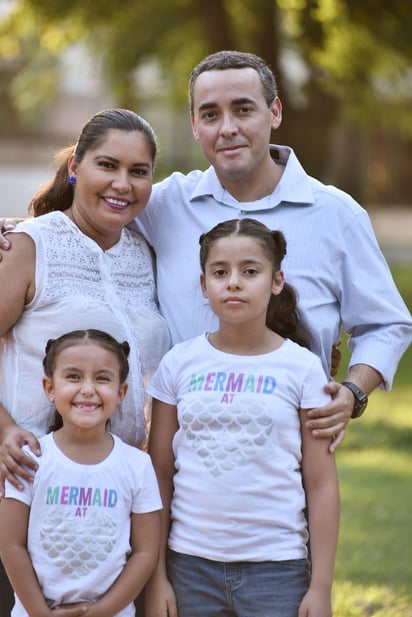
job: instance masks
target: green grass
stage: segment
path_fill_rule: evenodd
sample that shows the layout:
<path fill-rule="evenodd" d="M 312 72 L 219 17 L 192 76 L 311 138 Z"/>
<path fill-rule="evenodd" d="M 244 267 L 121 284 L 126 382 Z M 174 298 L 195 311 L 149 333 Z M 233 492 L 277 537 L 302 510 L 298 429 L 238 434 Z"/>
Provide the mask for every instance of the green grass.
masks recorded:
<path fill-rule="evenodd" d="M 373 392 L 367 411 L 361 419 L 351 422 L 344 442 L 337 453 L 341 495 L 341 524 L 334 585 L 334 617 L 412 617 L 412 378 L 412 349 L 410 348 L 401 361 L 393 389 L 391 393 Z M 398 286 L 408 306 L 412 307 L 412 268 L 399 267 L 392 270 Z"/>

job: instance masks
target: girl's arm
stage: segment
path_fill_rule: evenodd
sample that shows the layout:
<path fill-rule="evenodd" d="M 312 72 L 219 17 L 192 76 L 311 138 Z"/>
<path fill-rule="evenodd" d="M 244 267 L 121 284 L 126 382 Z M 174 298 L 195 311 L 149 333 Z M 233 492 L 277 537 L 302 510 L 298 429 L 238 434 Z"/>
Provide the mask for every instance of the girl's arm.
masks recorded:
<path fill-rule="evenodd" d="M 153 399 L 151 426 L 149 446 L 149 450 L 158 480 L 163 506 L 161 518 L 160 552 L 156 568 L 148 583 L 145 592 L 146 617 L 157 617 L 165 615 L 169 617 L 178 617 L 175 595 L 167 576 L 166 563 L 166 556 L 170 524 L 170 510 L 173 491 L 173 479 L 175 472 L 175 459 L 172 447 L 173 437 L 178 429 L 177 410 L 175 406 Z"/>
<path fill-rule="evenodd" d="M 107 592 L 95 603 L 89 605 L 87 614 L 91 617 L 113 617 L 133 601 L 144 587 L 156 564 L 159 552 L 160 536 L 160 511 L 141 514 L 132 514 L 131 527 L 131 542 L 132 552 L 123 570 L 117 579 Z"/>
<path fill-rule="evenodd" d="M 36 254 L 34 242 L 30 237 L 23 233 L 10 234 L 10 240 L 13 250 L 10 254 L 5 254 L 0 264 L 0 288 L 2 292 L 2 299 L 0 303 L 0 336 L 4 335 L 20 318 L 26 304 L 32 300 L 35 290 L 35 266 Z M 18 474 L 29 480 L 30 475 L 24 465 L 33 469 L 33 460 L 23 454 L 21 450 L 22 445 L 27 443 L 34 453 L 38 454 L 40 450 L 36 438 L 29 432 L 18 427 L 3 405 L 0 404 L 0 494 L 4 494 L 3 482 L 6 477 L 16 488 L 20 483 L 14 475 Z"/>
<path fill-rule="evenodd" d="M 50 617 L 58 615 L 62 617 L 79 617 L 87 612 L 87 607 L 81 605 L 74 607 L 61 609 L 53 612 L 47 605 L 35 574 L 27 548 L 27 537 L 28 521 L 30 508 L 22 502 L 9 498 L 3 498 L 0 502 L 0 555 L 11 584 L 14 590 L 30 617 Z"/>
<path fill-rule="evenodd" d="M 311 549 L 312 571 L 310 587 L 303 599 L 299 611 L 299 617 L 332 617 L 331 600 L 331 594 L 339 525 L 339 494 L 338 479 L 334 455 L 329 450 L 329 440 L 320 440 L 313 437 L 310 429 L 306 427 L 307 414 L 308 410 L 300 410 L 302 441 L 302 470 L 308 510 L 310 545 Z"/>

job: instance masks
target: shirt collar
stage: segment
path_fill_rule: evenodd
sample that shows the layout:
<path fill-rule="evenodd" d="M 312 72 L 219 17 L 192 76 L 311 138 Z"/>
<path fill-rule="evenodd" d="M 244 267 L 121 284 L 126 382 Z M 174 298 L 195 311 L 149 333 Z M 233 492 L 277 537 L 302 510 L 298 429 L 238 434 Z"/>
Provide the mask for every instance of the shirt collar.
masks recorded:
<path fill-rule="evenodd" d="M 274 145 L 270 145 L 271 156 L 278 164 L 284 167 L 282 176 L 272 195 L 265 198 L 269 197 L 271 207 L 274 207 L 281 203 L 297 203 L 303 205 L 309 205 L 314 203 L 314 197 L 310 179 L 299 162 L 293 150 L 286 146 Z M 211 165 L 202 175 L 200 180 L 196 185 L 190 197 L 190 201 L 207 196 L 212 196 L 217 201 L 222 203 L 231 202 L 227 205 L 233 205 L 235 198 L 226 192 L 219 180 L 213 167 Z"/>

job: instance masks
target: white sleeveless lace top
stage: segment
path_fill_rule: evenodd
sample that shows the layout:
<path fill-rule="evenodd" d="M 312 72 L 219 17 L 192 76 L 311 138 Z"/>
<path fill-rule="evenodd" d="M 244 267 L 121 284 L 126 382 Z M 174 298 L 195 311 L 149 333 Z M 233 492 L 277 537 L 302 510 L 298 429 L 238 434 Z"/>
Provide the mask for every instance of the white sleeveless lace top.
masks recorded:
<path fill-rule="evenodd" d="M 42 361 L 47 340 L 76 329 L 95 328 L 106 331 L 120 341 L 128 340 L 131 348 L 129 359 L 130 367 L 128 395 L 111 419 L 111 430 L 128 443 L 141 446 L 146 440 L 146 422 L 144 410 L 144 382 L 155 370 L 161 358 L 170 346 L 169 332 L 164 319 L 159 312 L 155 290 L 152 257 L 147 243 L 139 233 L 125 228 L 118 243 L 105 252 L 92 239 L 84 235 L 63 212 L 53 212 L 21 223 L 12 233 L 25 233 L 31 236 L 36 246 L 36 293 L 31 303 L 27 305 L 17 324 L 6 334 L 2 343 L 0 358 L 0 393 L 2 402 L 18 424 L 40 436 L 48 431 L 54 412 L 42 389 Z"/>

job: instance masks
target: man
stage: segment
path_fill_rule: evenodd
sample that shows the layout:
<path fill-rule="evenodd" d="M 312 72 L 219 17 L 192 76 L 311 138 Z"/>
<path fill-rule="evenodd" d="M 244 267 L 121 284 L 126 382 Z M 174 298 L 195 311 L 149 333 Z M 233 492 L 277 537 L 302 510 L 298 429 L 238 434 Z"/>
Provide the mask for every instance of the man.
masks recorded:
<path fill-rule="evenodd" d="M 331 450 L 341 442 L 350 417 L 358 417 L 366 406 L 368 394 L 377 387 L 389 390 L 399 361 L 412 339 L 412 323 L 411 316 L 396 288 L 385 260 L 379 248 L 367 214 L 351 197 L 334 187 L 324 185 L 306 174 L 292 150 L 283 146 L 269 146 L 271 131 L 279 128 L 282 118 L 282 108 L 273 74 L 263 60 L 252 54 L 233 51 L 221 51 L 205 58 L 192 72 L 189 86 L 191 119 L 194 136 L 211 166 L 205 171 L 194 171 L 186 175 L 176 173 L 154 186 L 150 202 L 137 221 L 137 225 L 153 247 L 157 257 L 157 280 L 159 300 L 175 343 L 214 328 L 217 324 L 201 294 L 199 282 L 198 237 L 220 221 L 233 218 L 254 217 L 273 229 L 282 229 L 287 241 L 287 256 L 284 261 L 285 279 L 297 289 L 301 314 L 312 335 L 312 350 L 320 356 L 326 372 L 330 375 L 330 350 L 340 337 L 342 326 L 350 336 L 351 361 L 344 385 L 331 383 L 326 387 L 334 396 L 331 404 L 314 412 L 312 426 L 318 436 L 335 437 Z"/>
<path fill-rule="evenodd" d="M 399 361 L 412 339 L 412 322 L 410 314 L 395 286 L 388 267 L 376 241 L 367 213 L 350 196 L 334 187 L 324 185 L 306 174 L 292 150 L 284 146 L 269 146 L 271 131 L 279 128 L 282 118 L 282 108 L 273 74 L 262 59 L 252 54 L 234 51 L 220 51 L 202 60 L 192 73 L 189 86 L 191 118 L 194 136 L 211 166 L 205 171 L 194 171 L 186 175 L 175 173 L 154 186 L 150 202 L 136 223 L 153 247 L 157 258 L 157 280 L 159 301 L 175 343 L 216 327 L 212 313 L 202 296 L 199 283 L 198 237 L 218 222 L 233 218 L 254 217 L 273 229 L 283 230 L 288 246 L 284 265 L 285 279 L 295 287 L 299 295 L 299 309 L 312 337 L 312 350 L 320 356 L 326 373 L 330 374 L 331 349 L 339 339 L 342 328 L 350 335 L 351 363 L 343 385 L 331 382 L 324 387 L 334 396 L 329 405 L 314 411 L 310 424 L 315 434 L 321 437 L 334 437 L 330 450 L 335 450 L 343 438 L 350 417 L 359 417 L 366 406 L 368 394 L 377 387 L 389 390 Z"/>

